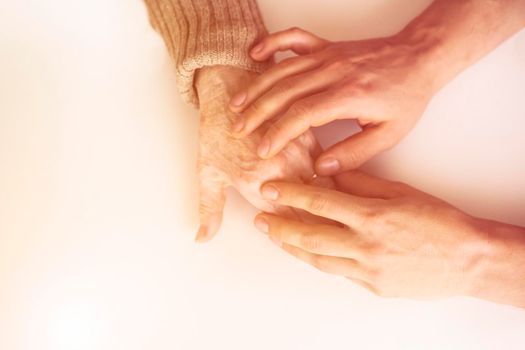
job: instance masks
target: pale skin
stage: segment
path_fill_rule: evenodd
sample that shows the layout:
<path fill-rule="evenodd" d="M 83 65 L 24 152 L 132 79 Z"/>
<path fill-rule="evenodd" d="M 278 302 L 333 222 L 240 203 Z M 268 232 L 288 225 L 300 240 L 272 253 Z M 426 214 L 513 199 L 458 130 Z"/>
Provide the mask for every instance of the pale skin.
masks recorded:
<path fill-rule="evenodd" d="M 267 120 L 271 124 L 258 146 L 258 155 L 265 160 L 273 157 L 287 144 L 310 128 L 328 123 L 336 119 L 355 119 L 363 130 L 328 149 L 316 159 L 316 172 L 321 175 L 331 175 L 358 167 L 379 153 L 394 146 L 414 127 L 434 94 L 464 69 L 471 65 L 525 26 L 525 0 L 437 0 L 400 32 L 392 36 L 368 40 L 333 42 L 316 36 L 298 28 L 294 28 L 269 35 L 251 50 L 251 56 L 256 60 L 265 61 L 278 51 L 292 50 L 298 55 L 282 61 L 254 80 L 247 89 L 241 89 L 230 101 L 230 109 L 240 115 L 232 129 L 238 138 L 246 137 Z"/>
<path fill-rule="evenodd" d="M 382 296 L 424 299 L 458 296 L 470 296 L 525 308 L 525 228 L 500 223 L 473 217 L 459 210 L 446 202 L 401 183 L 386 181 L 355 170 L 336 176 L 339 191 L 312 186 L 282 182 L 271 182 L 264 185 L 261 190 L 263 197 L 275 203 L 301 209 L 315 215 L 333 220 L 335 224 L 311 224 L 266 213 L 259 214 L 255 220 L 256 227 L 269 235 L 273 242 L 292 255 L 322 271 L 347 278 Z"/>
<path fill-rule="evenodd" d="M 257 143 L 264 132 L 264 127 L 243 139 L 235 139 L 231 133 L 231 125 L 236 116 L 228 109 L 228 102 L 237 88 L 247 86 L 258 74 L 229 66 L 204 67 L 197 72 L 195 83 L 200 102 L 199 153 L 198 158 L 199 204 L 200 227 L 196 237 L 196 242 L 206 242 L 213 238 L 221 226 L 223 210 L 226 198 L 225 192 L 226 188 L 232 186 L 246 199 L 257 208 L 289 217 L 307 218 L 304 213 L 299 213 L 289 208 L 269 203 L 260 196 L 259 189 L 263 183 L 270 180 L 279 179 L 301 183 L 309 183 L 314 177 L 314 158 L 319 155 L 321 150 L 313 134 L 306 133 L 286 146 L 283 152 L 271 159 L 263 160 L 257 157 L 256 152 Z M 316 183 L 327 187 L 334 186 L 330 178 L 317 179 Z"/>
<path fill-rule="evenodd" d="M 519 227 L 473 217 L 443 201 L 403 184 L 386 181 L 357 172 L 343 172 L 356 168 L 380 152 L 393 146 L 416 124 L 431 97 L 458 74 L 525 26 L 525 0 L 436 0 L 427 10 L 398 34 L 391 37 L 354 42 L 331 42 L 299 29 L 294 29 L 270 35 L 251 52 L 254 59 L 266 60 L 277 51 L 291 49 L 299 55 L 278 64 L 255 79 L 230 100 L 230 110 L 240 115 L 228 115 L 227 124 L 233 132 L 224 139 L 214 136 L 216 140 L 251 140 L 247 148 L 252 157 L 256 151 L 263 160 L 279 159 L 285 149 L 312 126 L 322 125 L 335 119 L 350 118 L 358 121 L 364 131 L 332 147 L 319 156 L 309 151 L 303 159 L 316 158 L 315 173 L 324 175 L 335 174 L 339 191 L 327 190 L 299 183 L 275 182 L 262 187 L 262 197 L 274 207 L 290 206 L 336 222 L 306 225 L 295 219 L 264 213 L 257 217 L 256 224 L 286 251 L 324 271 L 346 277 L 382 296 L 421 298 L 437 298 L 456 295 L 466 295 L 525 308 L 525 229 Z M 221 176 L 203 176 L 206 183 L 201 188 L 223 188 L 235 178 L 243 178 L 234 172 L 225 172 L 227 162 L 219 161 L 211 169 L 220 169 Z M 212 210 L 201 210 L 201 217 L 208 231 L 216 232 L 218 218 L 222 216 L 223 198 Z M 204 160 L 216 156 L 209 147 Z M 254 198 L 252 185 L 248 196 Z M 297 178 L 299 169 L 290 176 Z M 220 198 L 206 195 L 202 198 Z M 221 114 L 212 112 L 211 117 Z"/>
<path fill-rule="evenodd" d="M 230 109 L 239 115 L 232 129 L 236 138 L 242 139 L 256 131 L 262 123 L 268 124 L 257 150 L 259 157 L 269 159 L 280 153 L 283 147 L 309 129 L 339 119 L 355 119 L 363 130 L 324 151 L 316 160 L 316 174 L 335 175 L 339 191 L 321 189 L 307 185 L 276 182 L 261 187 L 263 197 L 276 203 L 301 209 L 339 223 L 307 225 L 295 220 L 265 213 L 256 218 L 255 225 L 287 252 L 325 272 L 346 277 L 380 295 L 393 297 L 436 298 L 451 296 L 470 296 L 525 308 L 525 228 L 473 217 L 439 199 L 405 185 L 372 177 L 354 170 L 379 153 L 394 146 L 413 128 L 436 92 L 461 72 L 491 51 L 506 39 L 525 27 L 525 0 L 437 0 L 403 30 L 393 36 L 361 41 L 331 42 L 297 28 L 269 35 L 250 52 L 254 59 L 264 61 L 278 51 L 292 50 L 298 55 L 282 61 L 257 78 L 245 89 L 241 89 L 230 101 Z"/>

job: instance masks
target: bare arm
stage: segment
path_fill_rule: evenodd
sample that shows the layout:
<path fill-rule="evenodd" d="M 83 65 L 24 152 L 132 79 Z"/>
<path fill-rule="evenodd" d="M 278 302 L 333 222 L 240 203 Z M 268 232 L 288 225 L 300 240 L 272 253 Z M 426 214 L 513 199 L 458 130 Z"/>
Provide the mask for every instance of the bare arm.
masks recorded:
<path fill-rule="evenodd" d="M 479 235 L 484 238 L 486 250 L 478 251 L 479 264 L 469 272 L 470 276 L 468 295 L 479 298 L 496 302 L 525 308 L 525 228 L 489 220 L 477 219 Z"/>
<path fill-rule="evenodd" d="M 433 77 L 434 89 L 439 89 L 462 71 L 493 50 L 505 40 L 520 30 L 525 27 L 525 0 L 463 0 L 457 1 L 435 0 L 425 11 L 394 37 L 394 41 L 406 45 L 414 45 L 420 47 L 420 61 L 426 74 Z"/>
<path fill-rule="evenodd" d="M 278 51 L 292 50 L 299 56 L 284 60 L 263 74 L 231 100 L 231 109 L 244 115 L 233 128 L 240 139 L 248 135 L 265 121 L 271 121 L 272 125 L 259 145 L 259 156 L 266 159 L 274 156 L 290 141 L 313 126 L 319 126 L 337 119 L 355 119 L 362 128 L 362 132 L 353 135 L 328 149 L 316 161 L 317 174 L 329 175 L 357 168 L 376 155 L 396 145 L 415 125 L 425 110 L 428 103 L 436 92 L 459 73 L 525 26 L 525 0 L 437 0 L 399 33 L 392 36 L 358 41 L 331 42 L 297 28 L 271 34 L 260 42 L 261 50 L 252 50 L 252 58 L 262 62 Z"/>
<path fill-rule="evenodd" d="M 306 225 L 300 222 L 265 213 L 257 216 L 255 223 L 258 228 L 268 233 L 271 239 L 289 253 L 323 271 L 348 278 L 381 296 L 429 299 L 456 296 L 470 296 L 525 308 L 525 228 L 473 217 L 437 198 L 401 183 L 391 182 L 356 171 L 339 174 L 336 179 L 340 192 L 305 185 L 277 182 L 266 184 L 262 187 L 262 195 L 278 203 L 302 209 L 316 215 L 328 218 L 346 225 Z"/>

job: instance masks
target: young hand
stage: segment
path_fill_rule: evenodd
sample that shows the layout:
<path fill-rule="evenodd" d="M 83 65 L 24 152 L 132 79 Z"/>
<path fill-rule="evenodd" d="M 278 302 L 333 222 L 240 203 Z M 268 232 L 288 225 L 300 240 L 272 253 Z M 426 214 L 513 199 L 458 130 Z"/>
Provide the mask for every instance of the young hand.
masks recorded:
<path fill-rule="evenodd" d="M 433 298 L 462 295 L 468 295 L 525 307 L 525 236 L 525 229 L 472 217 L 441 200 L 404 184 L 384 180 L 356 171 L 340 174 L 334 179 L 342 192 L 305 185 L 282 182 L 269 182 L 262 187 L 263 197 L 278 204 L 302 209 L 316 215 L 336 221 L 343 225 L 308 224 L 266 213 L 258 215 L 255 220 L 256 227 L 268 233 L 271 239 L 289 253 L 322 271 L 346 277 L 379 295 L 394 297 Z"/>
<path fill-rule="evenodd" d="M 434 92 L 429 76 L 421 63 L 421 59 L 427 48 L 425 42 L 410 43 L 391 38 L 384 38 L 360 41 L 330 42 L 298 28 L 293 28 L 284 31 L 271 34 L 252 50 L 251 55 L 256 60 L 266 60 L 278 51 L 292 50 L 299 55 L 282 61 L 265 72 L 234 96 L 230 102 L 231 111 L 242 114 L 233 126 L 236 137 L 243 138 L 250 134 L 266 121 L 272 122 L 258 146 L 258 155 L 264 159 L 269 159 L 278 153 L 291 141 L 312 127 L 319 126 L 337 119 L 356 119 L 363 130 L 325 151 L 316 162 L 317 174 L 329 175 L 358 167 L 378 153 L 393 146 L 412 129 L 422 114 Z"/>

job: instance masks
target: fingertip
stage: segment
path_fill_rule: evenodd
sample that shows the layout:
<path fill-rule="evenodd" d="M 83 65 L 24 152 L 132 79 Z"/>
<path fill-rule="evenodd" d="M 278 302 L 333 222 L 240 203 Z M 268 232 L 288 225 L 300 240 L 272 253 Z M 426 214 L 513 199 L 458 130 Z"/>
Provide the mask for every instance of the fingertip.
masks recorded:
<path fill-rule="evenodd" d="M 232 131 L 234 135 L 240 135 L 240 134 L 243 130 L 245 126 L 245 121 L 243 117 L 239 117 L 239 118 L 232 126 Z"/>
<path fill-rule="evenodd" d="M 267 217 L 262 214 L 260 214 L 256 216 L 254 220 L 254 224 L 257 229 L 264 233 L 269 233 L 269 223 Z"/>
<path fill-rule="evenodd" d="M 264 136 L 261 141 L 257 149 L 257 154 L 260 158 L 265 159 L 269 158 L 269 156 L 271 144 L 270 138 L 268 136 Z"/>
<path fill-rule="evenodd" d="M 264 199 L 273 201 L 278 199 L 279 197 L 279 191 L 275 184 L 273 183 L 265 183 L 261 188 L 261 195 L 262 195 Z"/>
<path fill-rule="evenodd" d="M 251 52 L 252 54 L 256 54 L 260 52 L 261 52 L 264 47 L 264 42 L 260 42 L 254 46 L 251 50 Z"/>
<path fill-rule="evenodd" d="M 241 108 L 244 104 L 247 98 L 247 93 L 244 91 L 238 93 L 232 97 L 229 103 L 230 109 L 234 110 L 232 111 L 237 111 L 241 109 Z"/>
<path fill-rule="evenodd" d="M 195 238 L 195 242 L 204 243 L 210 241 L 216 234 L 219 230 L 221 225 L 222 219 L 222 213 L 217 213 L 208 219 L 205 223 L 201 223 L 199 229 Z"/>
<path fill-rule="evenodd" d="M 329 154 L 325 154 L 327 155 L 322 155 L 317 159 L 315 163 L 316 173 L 322 176 L 330 176 L 338 173 L 342 171 L 341 162 L 335 157 Z"/>
<path fill-rule="evenodd" d="M 204 225 L 201 225 L 195 237 L 195 242 L 200 243 L 204 243 L 210 240 L 210 238 L 208 235 L 208 227 Z"/>
<path fill-rule="evenodd" d="M 269 48 L 265 47 L 262 50 L 256 53 L 250 53 L 250 57 L 256 61 L 261 62 L 263 62 L 269 60 L 275 52 L 276 51 Z"/>
<path fill-rule="evenodd" d="M 250 50 L 250 55 L 253 59 L 260 60 L 262 54 L 264 50 L 264 42 L 261 42 L 256 45 Z"/>

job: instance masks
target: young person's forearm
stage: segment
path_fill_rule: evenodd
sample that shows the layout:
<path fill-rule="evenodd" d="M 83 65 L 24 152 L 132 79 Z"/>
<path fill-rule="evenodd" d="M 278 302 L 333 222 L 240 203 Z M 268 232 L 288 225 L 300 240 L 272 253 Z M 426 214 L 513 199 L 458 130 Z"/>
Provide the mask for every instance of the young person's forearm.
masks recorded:
<path fill-rule="evenodd" d="M 466 293 L 471 296 L 500 303 L 512 305 L 525 308 L 525 228 L 487 220 L 479 220 L 477 224 L 481 237 L 486 237 L 477 254 L 478 258 L 473 263 L 466 275 L 470 276 L 470 290 Z"/>
<path fill-rule="evenodd" d="M 431 75 L 432 88 L 435 92 L 445 85 L 463 70 L 487 54 L 509 37 L 525 27 L 525 0 L 435 0 L 427 9 L 398 34 L 394 37 L 395 41 L 405 45 L 413 45 L 419 48 L 414 62 L 421 66 L 422 74 Z"/>

